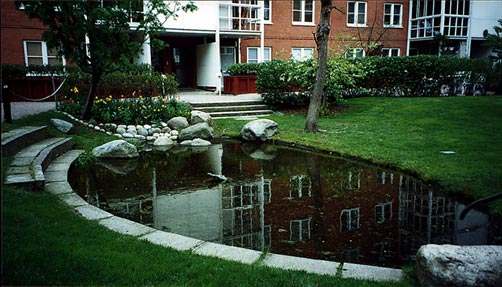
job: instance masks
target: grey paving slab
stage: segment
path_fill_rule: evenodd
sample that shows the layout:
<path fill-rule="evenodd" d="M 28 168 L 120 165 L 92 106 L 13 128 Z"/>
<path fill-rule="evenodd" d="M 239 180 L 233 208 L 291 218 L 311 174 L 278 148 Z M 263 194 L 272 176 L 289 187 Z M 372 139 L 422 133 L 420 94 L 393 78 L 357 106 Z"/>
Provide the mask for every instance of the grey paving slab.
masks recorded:
<path fill-rule="evenodd" d="M 77 207 L 85 205 L 89 204 L 88 203 L 75 193 L 70 193 L 66 194 L 62 194 L 60 197 L 63 202 L 72 207 Z"/>
<path fill-rule="evenodd" d="M 30 172 L 30 167 L 28 166 L 11 166 L 13 167 L 9 167 L 7 173 L 8 175 L 17 174 L 22 174 L 24 173 L 29 174 Z"/>
<path fill-rule="evenodd" d="M 50 182 L 45 184 L 44 187 L 45 191 L 46 191 L 53 194 L 60 195 L 60 194 L 73 193 L 73 190 L 69 183 L 66 181 L 60 181 L 58 182 Z"/>
<path fill-rule="evenodd" d="M 59 171 L 55 171 L 51 172 L 45 172 L 44 174 L 46 183 L 54 182 L 67 181 L 67 172 Z"/>
<path fill-rule="evenodd" d="M 262 253 L 258 251 L 236 247 L 219 244 L 215 243 L 207 242 L 194 249 L 193 251 L 195 254 L 208 256 L 215 257 L 232 261 L 235 261 L 247 264 L 252 264 L 258 260 Z"/>
<path fill-rule="evenodd" d="M 84 205 L 76 208 L 76 211 L 82 215 L 84 217 L 89 220 L 99 220 L 111 217 L 114 215 L 110 213 L 102 210 L 92 205 L 88 204 L 89 205 Z"/>
<path fill-rule="evenodd" d="M 100 224 L 107 227 L 112 230 L 126 235 L 139 236 L 155 231 L 155 229 L 146 226 L 117 216 L 112 216 L 114 217 L 107 218 L 99 221 Z"/>
<path fill-rule="evenodd" d="M 304 258 L 284 255 L 272 254 L 268 254 L 262 263 L 265 266 L 278 268 L 291 270 L 304 271 L 310 273 L 326 275 L 336 275 L 339 267 L 341 263 L 327 261 Z"/>
<path fill-rule="evenodd" d="M 13 174 L 11 175 L 7 175 L 5 182 L 7 184 L 14 184 L 30 182 L 34 182 L 34 178 L 29 174 Z"/>
<path fill-rule="evenodd" d="M 153 232 L 140 237 L 140 239 L 149 241 L 149 242 L 166 247 L 169 247 L 177 250 L 182 251 L 190 250 L 205 242 L 204 241 L 184 236 L 157 230 Z"/>
<path fill-rule="evenodd" d="M 10 166 L 26 166 L 31 165 L 34 159 L 33 157 L 18 157 L 16 156 L 13 160 Z"/>
<path fill-rule="evenodd" d="M 379 281 L 399 281 L 403 278 L 403 274 L 402 270 L 382 267 L 373 266 L 347 263 L 344 263 L 343 267 L 342 278 L 352 278 L 365 279 Z"/>
<path fill-rule="evenodd" d="M 50 172 L 59 171 L 67 172 L 70 166 L 70 164 L 66 163 L 55 163 L 53 162 L 47 167 L 46 172 Z"/>
<path fill-rule="evenodd" d="M 69 150 L 69 151 L 60 156 L 51 162 L 54 164 L 60 164 L 65 163 L 69 165 L 71 165 L 74 160 L 82 153 L 85 152 L 82 150 Z"/>

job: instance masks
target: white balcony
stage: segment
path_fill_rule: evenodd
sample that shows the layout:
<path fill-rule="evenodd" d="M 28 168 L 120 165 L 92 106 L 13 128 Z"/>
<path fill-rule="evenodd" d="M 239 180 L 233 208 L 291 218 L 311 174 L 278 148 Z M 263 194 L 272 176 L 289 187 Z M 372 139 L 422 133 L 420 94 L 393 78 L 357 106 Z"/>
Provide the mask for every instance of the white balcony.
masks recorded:
<path fill-rule="evenodd" d="M 259 33 L 261 29 L 261 7 L 256 0 L 249 0 L 247 1 L 240 1 L 240 3 L 224 2 L 220 2 L 219 7 L 219 29 L 223 32 L 255 32 Z"/>

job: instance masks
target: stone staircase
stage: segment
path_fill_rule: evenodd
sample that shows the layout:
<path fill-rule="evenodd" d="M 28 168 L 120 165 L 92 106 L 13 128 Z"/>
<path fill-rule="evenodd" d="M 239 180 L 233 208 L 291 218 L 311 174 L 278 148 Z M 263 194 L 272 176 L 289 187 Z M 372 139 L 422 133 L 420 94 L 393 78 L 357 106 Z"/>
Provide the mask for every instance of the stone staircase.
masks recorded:
<path fill-rule="evenodd" d="M 194 110 L 202 111 L 210 114 L 212 118 L 232 118 L 236 117 L 257 116 L 261 116 L 273 114 L 272 110 L 260 100 L 249 100 L 247 101 L 217 102 L 192 102 L 190 103 Z"/>
<path fill-rule="evenodd" d="M 5 184 L 18 186 L 30 190 L 42 190 L 46 181 L 46 172 L 48 167 L 57 157 L 70 151 L 74 145 L 73 139 L 69 138 L 49 138 L 47 131 L 47 126 L 39 127 L 26 127 L 7 132 L 2 134 L 2 156 L 15 156 L 7 170 Z"/>

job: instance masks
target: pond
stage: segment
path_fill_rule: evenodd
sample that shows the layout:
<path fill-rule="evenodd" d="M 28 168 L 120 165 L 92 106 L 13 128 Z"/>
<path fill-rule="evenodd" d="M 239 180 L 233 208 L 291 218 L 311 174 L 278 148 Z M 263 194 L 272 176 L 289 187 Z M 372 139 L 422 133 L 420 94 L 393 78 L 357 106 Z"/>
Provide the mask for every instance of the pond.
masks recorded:
<path fill-rule="evenodd" d="M 429 243 L 467 245 L 496 244 L 500 239 L 500 230 L 495 230 L 494 219 L 479 210 L 471 210 L 463 221 L 458 216 L 466 205 L 442 194 L 437 188 L 429 186 L 408 175 L 390 170 L 333 156 L 277 145 L 233 142 L 229 141 L 211 145 L 210 147 L 193 149 L 178 146 L 166 151 L 151 150 L 143 152 L 137 160 L 105 160 L 85 169 L 71 168 L 69 180 L 74 190 L 90 203 L 114 214 L 162 230 L 203 240 L 280 254 L 342 262 L 347 262 L 390 267 L 399 267 L 413 263 L 415 253 L 421 245 Z M 228 181 L 218 181 L 207 173 L 226 177 Z"/>

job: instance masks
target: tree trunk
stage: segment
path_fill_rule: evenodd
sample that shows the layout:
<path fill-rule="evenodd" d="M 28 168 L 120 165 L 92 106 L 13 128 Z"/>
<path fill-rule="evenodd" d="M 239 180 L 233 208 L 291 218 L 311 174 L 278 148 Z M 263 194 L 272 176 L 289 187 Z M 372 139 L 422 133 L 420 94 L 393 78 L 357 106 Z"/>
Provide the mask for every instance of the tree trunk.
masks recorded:
<path fill-rule="evenodd" d="M 333 6 L 332 5 L 331 0 L 321 0 L 321 8 L 320 21 L 315 34 L 315 38 L 318 54 L 318 64 L 316 80 L 313 93 L 310 99 L 309 107 L 307 116 L 305 130 L 306 132 L 313 133 L 318 131 L 318 124 L 319 114 L 324 94 L 325 75 L 327 59 L 327 51 L 330 29 L 330 17 Z"/>
<path fill-rule="evenodd" d="M 97 91 L 101 77 L 101 74 L 93 72 L 92 77 L 91 84 L 87 100 L 82 115 L 82 120 L 87 121 L 89 120 L 91 116 L 91 112 L 94 101 L 97 94 Z"/>

